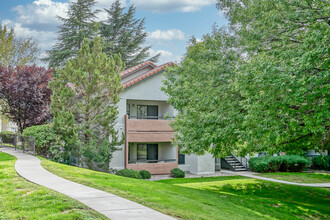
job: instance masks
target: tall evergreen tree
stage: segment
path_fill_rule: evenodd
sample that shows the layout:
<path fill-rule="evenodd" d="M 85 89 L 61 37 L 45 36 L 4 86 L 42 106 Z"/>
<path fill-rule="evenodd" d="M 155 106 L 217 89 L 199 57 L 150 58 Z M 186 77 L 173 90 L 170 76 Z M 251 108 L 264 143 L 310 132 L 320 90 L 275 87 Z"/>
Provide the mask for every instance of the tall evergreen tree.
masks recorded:
<path fill-rule="evenodd" d="M 118 112 L 116 104 L 120 101 L 119 93 L 123 90 L 119 74 L 123 69 L 123 64 L 118 55 L 108 57 L 102 52 L 101 39 L 97 36 L 93 42 L 93 49 L 89 47 L 90 43 L 87 39 L 83 42 L 76 58 L 69 60 L 63 69 L 57 68 L 58 74 L 51 83 L 51 88 L 53 92 L 51 107 L 51 112 L 54 118 L 54 124 L 59 134 L 68 134 L 62 139 L 70 141 L 75 140 L 78 134 L 78 141 L 65 149 L 75 154 L 82 153 L 84 162 L 91 168 L 107 171 L 112 152 L 116 149 L 115 146 L 119 144 L 118 133 L 114 127 L 116 123 Z M 101 164 L 99 168 L 92 165 L 95 163 Z M 79 148 L 74 147 L 79 146 Z"/>
<path fill-rule="evenodd" d="M 48 57 L 43 60 L 45 61 L 49 61 L 49 66 L 54 67 L 63 66 L 66 60 L 72 58 L 76 56 L 84 38 L 91 39 L 94 35 L 94 28 L 96 15 L 99 10 L 93 11 L 92 8 L 96 4 L 95 0 L 77 0 L 77 2 L 72 2 L 69 10 L 67 14 L 69 18 L 65 18 L 58 16 L 58 19 L 63 23 L 59 27 L 58 37 L 58 41 L 51 50 L 48 51 Z"/>
<path fill-rule="evenodd" d="M 128 8 L 127 12 L 125 12 L 125 8 L 121 6 L 120 0 L 116 0 L 109 9 L 105 9 L 108 15 L 108 19 L 100 24 L 100 33 L 105 43 L 104 47 L 104 51 L 108 56 L 114 54 L 121 54 L 122 61 L 126 64 L 126 67 L 131 67 L 136 65 L 144 61 L 148 58 L 149 54 L 148 50 L 152 47 L 150 46 L 142 47 L 142 44 L 146 41 L 147 34 L 144 30 L 144 19 L 135 19 L 134 16 L 135 12 L 135 8 L 133 5 Z M 157 55 L 149 59 L 151 61 L 156 62 L 161 54 L 157 54 Z"/>

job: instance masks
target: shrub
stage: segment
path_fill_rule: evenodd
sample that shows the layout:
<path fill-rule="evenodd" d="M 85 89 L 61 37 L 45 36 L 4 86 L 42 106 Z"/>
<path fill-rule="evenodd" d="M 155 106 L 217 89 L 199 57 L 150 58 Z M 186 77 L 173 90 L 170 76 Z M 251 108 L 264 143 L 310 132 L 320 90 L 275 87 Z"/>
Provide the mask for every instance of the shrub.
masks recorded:
<path fill-rule="evenodd" d="M 56 161 L 62 162 L 59 158 L 61 157 L 58 155 L 60 151 L 60 142 L 61 142 L 59 137 L 55 132 L 52 125 L 51 124 L 48 124 L 44 125 L 39 125 L 26 128 L 23 132 L 23 135 L 35 137 L 36 151 L 37 154 L 40 155 L 54 159 Z"/>
<path fill-rule="evenodd" d="M 275 172 L 279 171 L 288 172 L 301 172 L 306 166 L 310 164 L 309 160 L 301 156 L 295 155 L 284 155 L 282 156 L 268 156 L 252 158 L 249 161 L 250 169 L 256 172 Z"/>
<path fill-rule="evenodd" d="M 1 131 L 0 134 L 1 139 L 2 137 L 2 142 L 6 144 L 13 144 L 13 140 L 15 132 L 9 131 Z"/>
<path fill-rule="evenodd" d="M 138 171 L 131 169 L 123 169 L 118 171 L 117 170 L 116 175 L 117 175 L 125 177 L 132 178 L 140 179 L 142 178 L 140 173 Z"/>
<path fill-rule="evenodd" d="M 301 156 L 295 155 L 284 155 L 279 157 L 282 157 L 282 163 L 280 167 L 279 171 L 284 172 L 301 172 L 306 166 L 310 165 L 310 161 L 307 159 Z"/>
<path fill-rule="evenodd" d="M 313 169 L 330 170 L 330 155 L 320 155 L 318 156 L 313 158 L 312 161 L 312 165 Z"/>
<path fill-rule="evenodd" d="M 141 174 L 142 179 L 150 179 L 151 177 L 151 175 L 149 171 L 145 170 L 141 170 L 140 172 L 139 170 L 140 176 Z"/>
<path fill-rule="evenodd" d="M 268 157 L 264 156 L 266 157 L 256 157 L 249 159 L 249 165 L 251 170 L 257 172 L 262 172 L 260 173 L 267 172 L 269 168 L 269 166 Z"/>
<path fill-rule="evenodd" d="M 177 178 L 184 178 L 185 176 L 185 172 L 178 168 L 175 168 L 170 171 L 171 172 L 171 176 Z"/>

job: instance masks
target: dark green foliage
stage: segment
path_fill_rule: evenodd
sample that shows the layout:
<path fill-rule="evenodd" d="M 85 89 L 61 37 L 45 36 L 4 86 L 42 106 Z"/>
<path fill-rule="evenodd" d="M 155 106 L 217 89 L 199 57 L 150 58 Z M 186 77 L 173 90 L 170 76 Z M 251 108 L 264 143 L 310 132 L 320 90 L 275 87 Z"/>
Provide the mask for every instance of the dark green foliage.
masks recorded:
<path fill-rule="evenodd" d="M 306 166 L 310 165 L 310 161 L 307 159 L 301 156 L 295 155 L 285 155 L 281 156 L 267 156 L 251 158 L 249 161 L 250 169 L 256 172 L 261 172 L 259 173 L 268 172 L 301 172 Z"/>
<path fill-rule="evenodd" d="M 58 17 L 58 18 L 62 23 L 59 27 L 57 42 L 52 49 L 48 51 L 48 57 L 43 61 L 49 61 L 49 66 L 54 68 L 57 67 L 62 67 L 68 59 L 76 57 L 81 46 L 84 38 L 91 39 L 95 34 L 95 20 L 97 11 L 93 11 L 92 9 L 96 2 L 95 0 L 79 0 L 71 2 L 69 10 L 67 14 L 68 18 Z"/>
<path fill-rule="evenodd" d="M 148 58 L 149 54 L 148 50 L 152 47 L 151 46 L 141 47 L 145 42 L 148 33 L 144 31 L 144 19 L 134 19 L 135 8 L 132 4 L 125 13 L 125 7 L 121 7 L 121 4 L 119 0 L 116 0 L 109 9 L 105 9 L 108 15 L 107 20 L 100 23 L 100 34 L 104 41 L 104 46 L 103 51 L 109 56 L 116 54 L 120 54 L 122 60 L 125 64 L 127 68 L 134 66 L 143 62 Z M 149 59 L 151 61 L 156 62 L 160 54 L 157 55 Z"/>
<path fill-rule="evenodd" d="M 315 169 L 326 170 L 330 170 L 330 155 L 320 155 L 318 156 L 313 158 L 312 161 L 312 168 Z"/>
<path fill-rule="evenodd" d="M 118 171 L 114 174 L 121 176 L 131 178 L 140 179 L 142 178 L 141 174 L 137 171 L 132 169 L 123 169 Z"/>
<path fill-rule="evenodd" d="M 86 38 L 76 58 L 69 60 L 63 69 L 56 68 L 57 75 L 51 83 L 51 87 L 53 92 L 51 108 L 51 112 L 54 118 L 54 128 L 64 142 L 66 151 L 69 157 L 71 155 L 82 158 L 82 162 L 90 168 L 104 171 L 108 171 L 109 162 L 116 147 L 122 143 L 123 139 L 119 140 L 118 132 L 114 127 L 116 123 L 118 112 L 116 104 L 120 101 L 119 93 L 123 90 L 119 74 L 123 70 L 123 65 L 118 55 L 108 57 L 102 52 L 101 39 L 96 36 L 92 43 L 94 49 L 89 48 L 90 43 Z"/>
<path fill-rule="evenodd" d="M 58 162 L 63 162 L 66 160 L 64 155 L 62 155 L 64 152 L 64 148 L 63 141 L 61 140 L 59 135 L 57 135 L 52 124 L 45 124 L 47 125 L 42 125 L 34 126 L 27 128 L 23 131 L 23 135 L 26 136 L 30 136 L 35 138 L 35 149 L 37 154 L 40 155 L 44 156 Z"/>
<path fill-rule="evenodd" d="M 139 172 L 143 180 L 144 179 L 150 179 L 151 177 L 151 175 L 149 171 L 145 170 L 140 170 Z"/>
<path fill-rule="evenodd" d="M 177 178 L 184 178 L 185 176 L 185 172 L 178 168 L 175 168 L 170 171 L 172 177 Z"/>
<path fill-rule="evenodd" d="M 1 138 L 3 143 L 9 144 L 13 144 L 13 140 L 15 132 L 9 131 L 2 131 L 0 132 L 0 136 Z"/>

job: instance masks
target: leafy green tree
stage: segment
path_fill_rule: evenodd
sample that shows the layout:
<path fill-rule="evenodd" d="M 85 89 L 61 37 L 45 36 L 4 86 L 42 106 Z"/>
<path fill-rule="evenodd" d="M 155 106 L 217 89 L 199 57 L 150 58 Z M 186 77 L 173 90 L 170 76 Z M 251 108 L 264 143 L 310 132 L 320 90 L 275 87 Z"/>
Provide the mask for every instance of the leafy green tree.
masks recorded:
<path fill-rule="evenodd" d="M 324 150 L 329 147 L 330 132 L 329 89 L 329 74 L 330 60 L 329 56 L 330 42 L 330 5 L 328 1 L 303 1 L 299 0 L 289 1 L 263 1 L 246 1 L 239 5 L 234 1 L 218 1 L 218 6 L 225 11 L 232 29 L 239 38 L 239 46 L 245 50 L 247 56 L 240 66 L 237 76 L 237 84 L 241 93 L 246 99 L 244 106 L 248 113 L 244 121 L 245 131 L 240 134 L 250 151 L 257 150 L 261 151 L 276 152 L 282 151 L 296 153 L 309 149 L 315 149 Z"/>
<path fill-rule="evenodd" d="M 58 37 L 57 42 L 52 49 L 48 51 L 48 57 L 43 60 L 49 62 L 49 66 L 54 68 L 63 66 L 67 60 L 71 58 L 76 57 L 79 50 L 82 44 L 84 38 L 92 39 L 94 35 L 95 29 L 95 21 L 96 15 L 98 11 L 93 11 L 93 7 L 96 3 L 95 0 L 78 0 L 72 2 L 70 6 L 69 10 L 67 14 L 68 18 L 58 17 L 58 19 L 63 23 L 59 27 Z"/>
<path fill-rule="evenodd" d="M 168 100 L 179 112 L 172 125 L 176 133 L 176 140 L 184 153 L 190 153 L 203 154 L 206 152 L 210 152 L 217 156 L 226 155 L 237 148 L 236 143 L 240 140 L 236 132 L 240 129 L 244 115 L 244 111 L 240 106 L 240 102 L 243 98 L 233 87 L 230 83 L 234 82 L 236 66 L 238 62 L 239 52 L 235 47 L 236 39 L 223 29 L 218 30 L 214 29 L 213 33 L 204 36 L 203 41 L 198 43 L 193 39 L 181 65 L 177 66 L 167 71 L 163 89 L 169 96 Z"/>
<path fill-rule="evenodd" d="M 9 29 L 5 26 L 0 25 L 0 64 L 4 66 L 21 66 L 34 63 L 37 59 L 38 51 L 37 45 L 32 38 L 25 38 L 27 39 L 21 38 L 21 39 L 16 37 L 13 29 Z"/>
<path fill-rule="evenodd" d="M 277 1 L 273 0 L 269 1 L 260 0 L 254 1 L 218 0 L 218 8 L 223 10 L 229 21 L 229 28 L 230 32 L 226 35 L 220 34 L 226 40 L 220 41 L 213 37 L 213 46 L 205 37 L 202 43 L 195 43 L 189 49 L 181 65 L 169 71 L 165 85 L 165 90 L 170 96 L 170 101 L 180 112 L 174 123 L 174 128 L 177 132 L 178 140 L 191 152 L 202 153 L 209 150 L 215 154 L 237 150 L 242 155 L 248 152 L 260 152 L 277 153 L 281 151 L 289 153 L 301 153 L 308 149 L 315 149 L 322 150 L 329 149 L 330 122 L 329 85 L 330 13 L 330 4 L 326 1 Z M 237 56 L 228 56 L 227 49 L 221 47 L 230 38 L 234 38 L 235 42 L 231 46 L 237 52 Z M 213 86 L 213 82 L 217 82 L 224 77 L 224 72 L 227 68 L 231 74 L 221 85 L 221 91 L 216 94 L 218 86 Z M 211 62 L 218 62 L 223 64 L 216 66 Z M 192 56 L 194 49 L 198 55 Z M 213 113 L 214 117 L 207 117 Z M 225 123 L 219 125 L 219 121 Z"/>
<path fill-rule="evenodd" d="M 104 51 L 108 56 L 114 54 L 121 54 L 121 57 L 127 68 L 134 66 L 143 62 L 150 56 L 148 50 L 152 47 L 150 46 L 142 47 L 142 44 L 146 41 L 147 34 L 144 30 L 144 19 L 134 19 L 135 8 L 132 4 L 125 13 L 125 7 L 121 7 L 120 1 L 116 0 L 109 9 L 104 9 L 107 13 L 108 17 L 106 21 L 100 23 L 100 33 L 105 43 L 104 47 Z M 149 59 L 151 61 L 156 62 L 161 54 L 157 54 L 157 55 Z"/>
<path fill-rule="evenodd" d="M 65 141 L 73 141 L 67 149 L 72 151 L 74 155 L 82 153 L 84 162 L 91 168 L 107 171 L 110 160 L 113 152 L 120 143 L 117 132 L 114 127 L 116 123 L 118 112 L 116 104 L 120 101 L 119 93 L 123 90 L 119 73 L 123 70 L 123 64 L 118 55 L 108 57 L 102 52 L 101 39 L 97 37 L 93 41 L 93 49 L 89 48 L 90 42 L 86 39 L 84 40 L 76 58 L 69 60 L 63 69 L 57 68 L 57 75 L 51 83 L 51 88 L 53 92 L 51 107 L 51 112 L 54 118 L 54 126 L 65 135 Z M 71 137 L 77 137 L 77 142 L 75 138 L 71 139 Z M 101 165 L 95 168 L 95 164 Z"/>

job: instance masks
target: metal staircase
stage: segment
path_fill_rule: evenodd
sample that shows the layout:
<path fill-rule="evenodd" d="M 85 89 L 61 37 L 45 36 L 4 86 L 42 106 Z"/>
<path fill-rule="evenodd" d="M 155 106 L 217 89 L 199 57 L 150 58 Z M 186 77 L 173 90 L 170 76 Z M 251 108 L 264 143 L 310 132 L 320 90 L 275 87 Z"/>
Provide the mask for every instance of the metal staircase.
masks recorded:
<path fill-rule="evenodd" d="M 221 166 L 224 168 L 231 169 L 229 170 L 236 171 L 247 171 L 248 167 L 247 159 L 244 156 L 244 159 L 242 158 L 239 160 L 236 156 L 232 154 L 231 156 L 227 156 L 224 158 L 222 158 L 222 162 Z M 246 160 L 244 163 L 243 160 Z"/>

